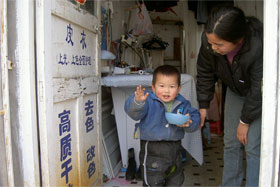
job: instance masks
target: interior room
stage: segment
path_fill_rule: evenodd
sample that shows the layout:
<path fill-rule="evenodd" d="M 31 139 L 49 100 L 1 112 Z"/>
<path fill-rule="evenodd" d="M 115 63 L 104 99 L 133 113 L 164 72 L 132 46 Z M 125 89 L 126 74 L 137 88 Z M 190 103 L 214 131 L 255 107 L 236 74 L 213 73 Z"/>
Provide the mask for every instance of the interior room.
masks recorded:
<path fill-rule="evenodd" d="M 211 85 L 211 93 L 206 95 L 210 102 L 210 107 L 207 111 L 202 105 L 202 114 L 207 117 L 202 129 L 185 133 L 168 121 L 165 112 L 189 118 L 183 115 L 181 109 L 187 114 L 186 107 L 174 108 L 180 105 L 160 101 L 155 104 L 162 104 L 161 111 L 148 113 L 154 120 L 153 125 L 162 124 L 152 129 L 154 133 L 149 140 L 138 138 L 137 123 L 124 110 L 124 102 L 135 90 L 139 84 L 149 92 L 152 88 L 153 71 L 161 65 L 168 65 L 169 69 L 178 70 L 181 74 L 181 91 L 177 87 L 175 99 L 179 94 L 189 101 L 193 108 L 198 109 L 198 97 L 201 105 L 200 83 L 209 84 L 198 76 L 201 69 L 197 71 L 203 61 L 210 65 L 204 72 L 204 78 L 210 74 L 228 78 L 232 82 L 231 87 L 238 85 L 238 91 L 248 96 L 247 101 L 253 98 L 255 115 L 252 122 L 258 117 L 257 133 L 251 133 L 252 142 L 257 144 L 255 158 L 249 174 L 254 173 L 255 180 L 244 179 L 243 175 L 239 175 L 239 182 L 245 184 L 252 181 L 260 186 L 279 186 L 279 172 L 280 118 L 279 85 L 280 81 L 279 50 L 279 0 L 172 0 L 168 1 L 151 0 L 1 0 L 0 6 L 1 38 L 0 60 L 1 64 L 0 117 L 0 186 L 143 186 L 139 166 L 144 168 L 143 155 L 138 152 L 144 153 L 142 141 L 156 140 L 158 127 L 165 132 L 176 129 L 180 131 L 180 136 L 174 133 L 173 139 L 167 136 L 168 143 L 176 143 L 175 152 L 171 146 L 158 152 L 158 147 L 151 149 L 160 159 L 168 150 L 176 158 L 181 157 L 164 174 L 163 183 L 175 170 L 178 162 L 180 178 L 184 175 L 185 180 L 181 186 L 221 186 L 222 177 L 231 172 L 221 173 L 229 166 L 237 166 L 230 158 L 227 163 L 226 149 L 229 142 L 236 142 L 240 146 L 234 131 L 228 133 L 227 129 L 239 129 L 227 127 L 232 124 L 244 127 L 242 133 L 244 141 L 251 124 L 248 120 L 244 121 L 236 111 L 241 112 L 244 105 L 239 103 L 225 101 L 225 87 L 220 81 Z M 234 60 L 242 51 L 226 51 L 236 53 L 231 56 L 213 48 L 216 39 L 210 27 L 210 39 L 203 34 L 205 23 L 212 8 L 226 4 L 235 5 L 242 14 L 242 24 L 228 24 L 238 30 L 229 33 L 242 33 L 242 37 L 226 44 L 238 44 L 240 48 L 230 45 L 231 49 L 239 49 L 250 53 L 250 58 L 242 56 L 245 62 L 250 61 L 256 69 Z M 216 52 L 226 73 L 211 65 L 208 60 L 198 60 L 199 49 L 211 52 L 210 58 L 216 58 Z M 250 49 L 242 48 L 244 32 L 249 28 L 255 30 L 257 45 L 250 45 Z M 253 80 L 249 71 L 238 71 L 241 78 L 231 79 L 231 71 L 238 70 L 230 66 L 230 62 L 246 66 L 258 78 Z M 231 151 L 240 155 L 231 158 L 238 158 L 240 166 L 250 161 L 248 154 L 244 158 L 243 149 Z M 252 18 L 244 19 L 243 10 L 246 16 L 254 16 L 264 23 L 257 22 L 258 28 L 247 27 Z M 225 108 L 231 109 L 233 104 L 241 108 L 225 113 L 235 115 L 236 124 L 223 113 Z M 251 90 L 251 95 L 247 95 L 249 87 L 245 85 L 255 80 L 256 91 Z M 234 140 L 225 141 L 230 133 Z M 152 169 L 158 167 L 151 162 Z M 245 29 L 240 29 L 240 25 L 245 25 Z M 197 114 L 196 124 L 200 121 Z M 156 120 L 159 113 L 161 120 Z M 220 73 L 213 72 L 214 68 Z M 167 166 L 166 162 L 160 166 Z"/>
<path fill-rule="evenodd" d="M 102 1 L 102 28 L 101 51 L 102 93 L 102 117 L 103 147 L 103 177 L 104 186 L 141 186 L 142 182 L 136 177 L 132 180 L 126 180 L 125 174 L 128 166 L 128 149 L 134 148 L 137 166 L 139 166 L 139 140 L 133 139 L 134 126 L 135 122 L 125 114 L 123 107 L 125 100 L 135 89 L 137 85 L 143 85 L 149 90 L 151 86 L 151 74 L 156 67 L 166 64 L 176 67 L 182 75 L 182 92 L 194 107 L 198 108 L 195 89 L 196 77 L 196 62 L 201 40 L 200 38 L 209 13 L 214 6 L 233 5 L 240 7 L 248 16 L 254 16 L 263 21 L 263 1 L 258 0 L 246 1 L 231 0 L 223 1 L 190 1 L 185 0 L 163 1 L 151 1 L 147 0 L 139 1 L 115 0 Z M 190 139 L 196 139 L 200 140 L 197 150 L 193 150 L 188 143 L 182 143 L 186 151 L 185 159 L 183 159 L 185 179 L 183 186 L 217 186 L 221 184 L 223 161 L 223 121 L 224 87 L 221 82 L 217 82 L 215 90 L 215 94 L 208 110 L 208 118 L 202 130 L 186 137 L 186 142 Z"/>

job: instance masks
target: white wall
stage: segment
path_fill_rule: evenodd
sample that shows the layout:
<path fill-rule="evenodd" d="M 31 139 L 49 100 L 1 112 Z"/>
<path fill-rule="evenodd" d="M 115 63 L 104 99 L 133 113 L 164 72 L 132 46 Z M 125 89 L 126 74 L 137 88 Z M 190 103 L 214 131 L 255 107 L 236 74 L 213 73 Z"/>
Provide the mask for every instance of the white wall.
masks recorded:
<path fill-rule="evenodd" d="M 4 128 L 3 115 L 1 115 L 0 118 L 0 163 L 1 167 L 0 172 L 0 186 L 8 186 L 8 178 L 6 166 L 6 159 L 5 146 L 5 142 L 4 137 L 5 139 L 4 132 Z M 1 109 L 3 108 L 3 104 L 2 99 L 0 99 L 0 105 Z M 0 23 L 2 26 L 2 16 L 0 13 Z M 0 89 L 0 98 L 3 98 L 2 97 L 2 89 Z M 0 81 L 2 84 L 2 76 L 0 76 Z M 0 9 L 2 10 L 2 2 L 0 5 Z M 2 39 L 2 36 L 1 35 L 3 34 L 2 31 L 0 36 Z M 0 64 L 4 63 L 0 61 Z M 1 51 L 0 53 L 0 58 L 1 56 Z M 1 47 L 2 48 L 4 46 L 1 46 Z M 2 44 L 2 40 L 1 43 Z"/>
<path fill-rule="evenodd" d="M 126 33 L 127 32 L 126 28 L 128 23 L 129 15 L 129 9 L 132 7 L 134 7 L 135 3 L 134 1 L 124 0 L 113 0 L 113 7 L 114 11 L 112 17 L 112 28 L 113 32 L 112 35 L 112 39 L 113 41 L 118 39 L 122 36 L 121 35 Z"/>
<path fill-rule="evenodd" d="M 170 25 L 154 24 L 153 26 L 154 32 L 158 37 L 162 38 L 163 41 L 168 43 L 169 44 L 167 48 L 164 51 L 164 59 L 168 59 L 170 60 L 174 59 L 174 53 L 173 55 L 174 47 L 174 38 L 176 38 L 180 37 L 180 29 L 178 25 Z"/>
<path fill-rule="evenodd" d="M 186 1 L 184 5 L 184 9 L 186 9 L 186 12 L 184 16 L 184 27 L 186 34 L 185 43 L 185 50 L 186 68 L 185 72 L 191 75 L 195 78 L 196 78 L 196 63 L 200 46 L 200 36 L 202 32 L 203 28 L 203 25 L 198 25 L 194 15 L 193 11 L 188 10 L 188 6 Z"/>
<path fill-rule="evenodd" d="M 8 59 L 12 61 L 14 65 L 13 69 L 9 71 L 9 79 L 10 107 L 12 141 L 13 155 L 13 159 L 15 186 L 33 186 L 39 184 L 39 172 L 38 149 L 37 129 L 36 118 L 35 74 L 34 33 L 34 2 L 27 0 L 15 0 L 13 1 L 8 1 Z"/>
<path fill-rule="evenodd" d="M 17 110 L 19 106 L 18 107 L 17 97 L 18 97 L 17 93 L 17 89 L 18 85 L 16 84 L 17 76 L 18 76 L 16 71 L 14 67 L 14 70 L 10 71 L 9 72 L 9 77 L 10 99 L 10 105 L 13 107 L 10 107 L 11 117 L 11 125 L 13 152 L 13 163 L 18 169 L 14 170 L 14 176 L 18 176 L 15 179 L 15 185 L 23 185 L 23 172 L 21 167 L 17 167 L 20 165 L 20 159 L 22 156 L 20 150 L 16 148 L 19 143 L 18 124 L 19 123 L 18 116 L 18 112 Z M 9 59 L 16 63 L 17 59 L 16 43 L 18 39 L 17 36 L 16 15 L 17 17 L 16 6 L 16 1 L 8 1 L 8 43 Z"/>
<path fill-rule="evenodd" d="M 257 0 L 243 1 L 237 0 L 234 2 L 235 6 L 236 6 L 240 8 L 245 12 L 246 16 L 254 16 L 263 21 L 263 0 Z"/>
<path fill-rule="evenodd" d="M 152 20 L 156 20 L 157 23 L 153 25 L 154 33 L 158 36 L 165 42 L 169 44 L 167 48 L 164 51 L 164 59 L 166 60 L 165 64 L 174 63 L 172 64 L 177 65 L 174 60 L 174 38 L 178 38 L 182 37 L 182 31 L 180 27 L 181 26 L 176 23 L 177 22 L 183 23 L 183 18 L 185 14 L 185 10 L 182 7 L 183 2 L 178 2 L 177 6 L 171 7 L 172 9 L 176 14 L 170 11 L 164 12 L 159 12 L 153 11 L 149 12 L 150 16 Z"/>
<path fill-rule="evenodd" d="M 136 4 L 135 1 L 127 0 L 109 0 L 107 1 L 102 1 L 102 6 L 106 7 L 106 4 L 108 4 L 108 2 L 112 3 L 113 10 L 111 16 L 111 25 L 112 31 L 110 34 L 111 38 L 110 36 L 111 41 L 115 41 L 121 39 L 122 35 L 125 35 L 128 31 L 128 25 L 130 13 L 129 10 L 133 8 Z M 133 53 L 131 48 L 124 48 L 122 52 L 122 61 L 132 65 L 139 66 L 140 62 L 138 56 L 134 53 Z"/>

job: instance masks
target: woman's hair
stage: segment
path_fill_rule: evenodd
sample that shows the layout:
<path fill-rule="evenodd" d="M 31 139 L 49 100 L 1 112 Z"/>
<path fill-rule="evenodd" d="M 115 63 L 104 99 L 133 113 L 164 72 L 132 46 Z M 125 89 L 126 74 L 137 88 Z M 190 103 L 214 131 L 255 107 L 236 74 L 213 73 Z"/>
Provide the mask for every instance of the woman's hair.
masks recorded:
<path fill-rule="evenodd" d="M 246 17 L 244 13 L 241 9 L 236 7 L 229 6 L 227 7 L 221 7 L 212 10 L 205 25 L 205 30 L 208 34 L 212 33 L 216 35 L 220 38 L 227 41 L 234 43 L 236 43 L 242 38 L 249 39 L 251 35 L 255 35 L 256 34 L 262 37 L 262 31 L 263 27 L 261 22 L 256 18 L 252 17 Z"/>
<path fill-rule="evenodd" d="M 159 74 L 160 74 L 168 76 L 176 76 L 177 78 L 178 86 L 180 86 L 180 82 L 181 78 L 180 72 L 173 66 L 169 65 L 163 65 L 158 67 L 157 67 L 153 73 L 153 77 L 152 84 L 155 85 L 158 73 Z"/>

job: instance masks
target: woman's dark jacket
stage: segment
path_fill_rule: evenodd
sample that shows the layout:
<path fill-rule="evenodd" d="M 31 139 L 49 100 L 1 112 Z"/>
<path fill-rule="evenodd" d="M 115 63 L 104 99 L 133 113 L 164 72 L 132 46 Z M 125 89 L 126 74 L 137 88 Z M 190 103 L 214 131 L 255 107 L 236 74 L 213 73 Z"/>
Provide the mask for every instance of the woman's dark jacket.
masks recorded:
<path fill-rule="evenodd" d="M 254 34 L 248 39 L 246 39 L 242 47 L 233 59 L 231 66 L 225 55 L 221 55 L 213 51 L 210 44 L 208 42 L 205 33 L 203 33 L 201 38 L 202 42 L 197 63 L 197 96 L 200 108 L 209 108 L 209 104 L 212 99 L 215 88 L 215 83 L 217 79 L 221 79 L 225 85 L 226 85 L 234 92 L 241 96 L 245 96 L 245 101 L 240 118 L 244 123 L 250 124 L 254 120 L 261 116 L 262 100 L 262 93 L 261 88 L 263 72 L 263 43 L 262 36 L 258 36 Z"/>

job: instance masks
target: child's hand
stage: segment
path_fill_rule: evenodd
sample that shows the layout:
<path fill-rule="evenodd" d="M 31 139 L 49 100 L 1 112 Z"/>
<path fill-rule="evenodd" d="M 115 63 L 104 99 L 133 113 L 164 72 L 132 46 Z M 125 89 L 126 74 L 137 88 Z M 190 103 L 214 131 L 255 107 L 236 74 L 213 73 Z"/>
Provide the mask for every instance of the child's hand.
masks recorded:
<path fill-rule="evenodd" d="M 140 84 L 136 89 L 135 93 L 134 91 L 135 97 L 135 101 L 146 101 L 147 98 L 149 94 L 148 92 L 145 94 L 144 95 L 145 88 L 142 88 L 142 87 Z"/>
<path fill-rule="evenodd" d="M 191 118 L 189 118 L 187 122 L 185 124 L 181 125 L 176 125 L 179 127 L 189 127 L 189 126 L 192 122 Z M 187 113 L 186 116 L 189 116 L 189 113 Z"/>

